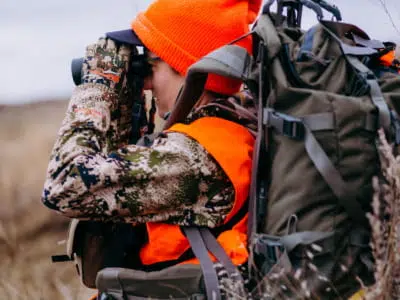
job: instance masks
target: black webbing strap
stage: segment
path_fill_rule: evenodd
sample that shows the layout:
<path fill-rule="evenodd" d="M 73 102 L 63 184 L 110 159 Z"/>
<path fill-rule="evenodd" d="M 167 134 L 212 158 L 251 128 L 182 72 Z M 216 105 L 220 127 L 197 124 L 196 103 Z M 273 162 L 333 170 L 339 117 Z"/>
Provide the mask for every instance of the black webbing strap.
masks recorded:
<path fill-rule="evenodd" d="M 372 71 L 363 64 L 356 56 L 346 55 L 348 61 L 362 76 L 366 81 L 370 88 L 370 92 L 371 98 L 374 104 L 379 112 L 379 124 L 387 133 L 390 129 L 391 121 L 389 108 L 384 98 L 376 78 Z"/>
<path fill-rule="evenodd" d="M 200 232 L 198 228 L 194 227 L 182 227 L 190 244 L 193 252 L 200 262 L 200 264 L 203 274 L 204 281 L 206 289 L 207 299 L 220 300 L 221 298 L 218 279 L 212 260 L 210 258 L 206 247 Z"/>
<path fill-rule="evenodd" d="M 275 112 L 273 109 L 265 109 L 264 114 L 266 117 L 266 125 L 274 128 L 279 133 L 297 140 L 304 140 L 306 150 L 308 155 L 318 171 L 329 186 L 337 198 L 339 202 L 353 220 L 362 225 L 366 225 L 368 221 L 360 204 L 355 198 L 357 191 L 352 190 L 349 186 L 343 179 L 341 175 L 318 142 L 310 129 L 302 119 Z M 314 130 L 319 129 L 314 126 Z"/>

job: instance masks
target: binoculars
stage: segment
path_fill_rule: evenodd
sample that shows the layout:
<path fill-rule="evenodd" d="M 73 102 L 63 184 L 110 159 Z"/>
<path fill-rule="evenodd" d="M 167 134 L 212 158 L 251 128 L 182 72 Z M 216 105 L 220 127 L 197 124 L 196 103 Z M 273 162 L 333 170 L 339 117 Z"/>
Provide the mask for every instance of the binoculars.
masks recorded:
<path fill-rule="evenodd" d="M 132 130 L 128 141 L 132 144 L 136 144 L 136 143 L 142 135 L 141 128 L 147 128 L 147 134 L 153 133 L 154 127 L 155 102 L 152 100 L 152 108 L 149 112 L 149 117 L 147 115 L 145 102 L 142 91 L 145 77 L 151 74 L 151 66 L 147 59 L 145 51 L 139 52 L 135 48 L 130 58 L 130 64 L 126 75 L 133 93 L 132 100 L 132 109 L 131 113 L 132 121 Z M 72 59 L 71 66 L 72 78 L 76 86 L 82 84 L 82 68 L 86 58 L 81 57 Z"/>
<path fill-rule="evenodd" d="M 136 51 L 131 57 L 130 61 L 130 65 L 128 69 L 128 72 L 131 78 L 139 79 L 143 80 L 147 76 L 151 74 L 151 66 L 147 61 L 145 53 L 140 54 Z M 72 78 L 75 85 L 80 85 L 82 82 L 82 68 L 84 61 L 84 57 L 79 57 L 81 58 L 76 58 L 72 59 L 71 64 L 71 68 Z"/>

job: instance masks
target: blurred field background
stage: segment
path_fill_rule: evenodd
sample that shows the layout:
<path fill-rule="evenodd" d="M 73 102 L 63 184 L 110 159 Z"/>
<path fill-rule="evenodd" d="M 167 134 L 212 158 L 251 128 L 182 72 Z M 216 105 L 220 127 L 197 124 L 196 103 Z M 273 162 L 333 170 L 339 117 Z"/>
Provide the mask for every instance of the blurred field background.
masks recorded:
<path fill-rule="evenodd" d="M 65 253 L 65 244 L 59 241 L 65 240 L 68 220 L 43 206 L 40 201 L 40 197 L 50 152 L 67 106 L 67 101 L 50 101 L 14 106 L 0 106 L 0 195 L 1 199 L 0 222 L 0 299 L 86 299 L 95 292 L 83 287 L 80 283 L 72 263 L 51 263 L 51 255 Z"/>

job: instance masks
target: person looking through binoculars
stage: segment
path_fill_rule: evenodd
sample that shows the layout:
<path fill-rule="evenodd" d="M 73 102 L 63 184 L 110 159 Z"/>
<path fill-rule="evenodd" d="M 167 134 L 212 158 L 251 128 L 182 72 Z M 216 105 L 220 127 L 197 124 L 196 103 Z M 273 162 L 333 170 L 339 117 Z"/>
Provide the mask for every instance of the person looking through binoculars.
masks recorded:
<path fill-rule="evenodd" d="M 219 228 L 237 216 L 245 204 L 249 192 L 252 153 L 254 138 L 247 127 L 255 125 L 253 121 L 239 116 L 235 111 L 235 106 L 240 105 L 239 97 L 233 96 L 240 91 L 240 81 L 210 73 L 203 93 L 193 109 L 183 122 L 176 124 L 160 133 L 149 148 L 129 143 L 129 136 L 132 130 L 132 117 L 133 95 L 138 86 L 131 86 L 137 76 L 142 76 L 142 90 L 150 90 L 155 98 L 158 114 L 163 117 L 173 110 L 175 102 L 184 83 L 188 68 L 203 56 L 249 32 L 249 24 L 255 21 L 261 4 L 261 0 L 187 0 L 183 1 L 157 0 L 135 18 L 130 29 L 108 33 L 94 44 L 87 46 L 81 69 L 81 83 L 74 91 L 52 152 L 42 197 L 42 202 L 48 207 L 70 218 L 118 223 L 146 224 L 147 238 L 139 252 L 141 269 L 176 260 L 186 251 L 189 245 L 179 226 L 197 226 L 211 228 Z M 233 226 L 220 233 L 218 240 L 236 266 L 247 262 L 246 218 L 242 217 Z M 252 36 L 248 35 L 236 43 L 251 53 L 252 49 Z M 139 55 L 136 47 L 144 47 L 141 69 L 134 69 L 133 62 Z M 195 258 L 191 258 L 176 263 L 195 263 Z"/>

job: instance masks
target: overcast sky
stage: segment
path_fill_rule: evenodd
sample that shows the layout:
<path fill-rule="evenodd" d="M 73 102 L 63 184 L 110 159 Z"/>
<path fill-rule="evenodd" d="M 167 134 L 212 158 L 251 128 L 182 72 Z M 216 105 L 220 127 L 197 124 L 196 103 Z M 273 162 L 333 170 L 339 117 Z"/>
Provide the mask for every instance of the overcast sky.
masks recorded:
<path fill-rule="evenodd" d="M 130 23 L 138 11 L 144 10 L 152 0 L 0 0 L 0 104 L 28 102 L 56 98 L 68 98 L 73 88 L 73 84 L 70 73 L 70 62 L 73 57 L 82 57 L 86 45 L 96 41 L 98 37 L 108 31 L 129 28 Z M 373 38 L 400 41 L 400 35 L 394 28 L 383 8 L 380 0 L 329 0 L 341 8 L 344 21 L 358 25 L 366 31 Z M 400 0 L 382 0 L 386 4 L 397 27 L 400 28 Z M 304 18 L 304 25 L 309 26 L 314 22 L 314 18 L 309 12 Z"/>

